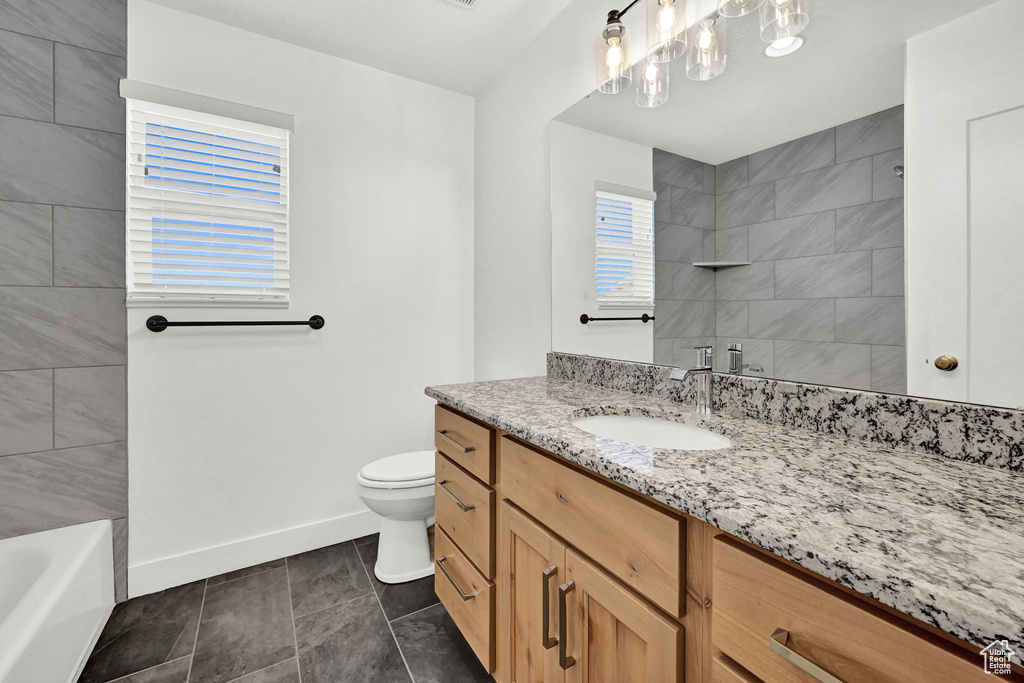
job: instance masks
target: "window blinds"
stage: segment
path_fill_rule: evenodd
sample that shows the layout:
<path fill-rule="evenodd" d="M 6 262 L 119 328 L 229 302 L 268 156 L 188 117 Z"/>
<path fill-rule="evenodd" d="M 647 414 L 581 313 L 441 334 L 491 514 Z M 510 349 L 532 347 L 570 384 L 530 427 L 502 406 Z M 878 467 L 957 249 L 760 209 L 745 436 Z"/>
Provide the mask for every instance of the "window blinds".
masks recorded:
<path fill-rule="evenodd" d="M 597 303 L 601 307 L 653 308 L 654 304 L 654 268 L 653 201 L 599 190 L 596 193 L 596 255 L 595 270 Z"/>
<path fill-rule="evenodd" d="M 288 132 L 280 129 L 128 99 L 127 162 L 127 244 L 128 300 L 152 302 L 201 302 L 235 304 L 242 303 L 287 305 L 289 290 L 288 229 Z"/>

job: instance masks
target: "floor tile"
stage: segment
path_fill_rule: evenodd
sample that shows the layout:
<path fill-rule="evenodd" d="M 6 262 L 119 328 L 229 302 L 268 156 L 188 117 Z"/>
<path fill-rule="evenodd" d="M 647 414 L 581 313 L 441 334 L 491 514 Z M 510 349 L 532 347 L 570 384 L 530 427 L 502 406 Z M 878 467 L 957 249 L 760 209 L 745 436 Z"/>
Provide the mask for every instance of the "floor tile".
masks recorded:
<path fill-rule="evenodd" d="M 299 683 L 299 675 L 297 659 L 293 658 L 259 671 L 246 675 L 230 683 Z"/>
<path fill-rule="evenodd" d="M 190 655 L 130 675 L 116 680 L 110 683 L 187 683 L 191 659 Z"/>
<path fill-rule="evenodd" d="M 157 666 L 191 654 L 198 624 L 205 582 L 200 581 L 121 603 L 115 607 L 80 678 L 78 683 L 103 683 Z"/>
<path fill-rule="evenodd" d="M 400 619 L 392 623 L 395 636 L 416 683 L 461 683 L 484 682 L 489 683 L 492 679 L 472 650 L 443 606 L 438 604 L 430 608 Z"/>
<path fill-rule="evenodd" d="M 296 618 L 330 607 L 336 606 L 358 597 L 370 594 L 372 590 L 354 544 L 349 541 L 288 558 L 287 564 L 291 587 L 292 604 Z"/>
<path fill-rule="evenodd" d="M 207 588 L 190 679 L 190 683 L 226 683 L 247 674 L 257 671 L 295 656 L 293 628 L 289 601 L 287 569 L 279 568 Z"/>
<path fill-rule="evenodd" d="M 295 624 L 302 683 L 337 683 L 345 681 L 358 681 L 362 683 L 376 683 L 407 682 L 411 680 L 389 627 L 374 596 L 368 595 L 338 606 L 326 609 L 296 620 Z"/>
<path fill-rule="evenodd" d="M 212 586 L 249 576 L 273 569 L 285 567 L 285 558 L 279 559 L 245 568 L 212 577 L 208 579 L 208 586 Z"/>
<path fill-rule="evenodd" d="M 410 582 L 399 584 L 385 584 L 373 576 L 373 567 L 377 558 L 378 542 L 374 541 L 359 548 L 359 553 L 370 577 L 371 583 L 388 619 L 394 620 L 440 602 L 434 591 L 434 577 L 430 576 Z"/>

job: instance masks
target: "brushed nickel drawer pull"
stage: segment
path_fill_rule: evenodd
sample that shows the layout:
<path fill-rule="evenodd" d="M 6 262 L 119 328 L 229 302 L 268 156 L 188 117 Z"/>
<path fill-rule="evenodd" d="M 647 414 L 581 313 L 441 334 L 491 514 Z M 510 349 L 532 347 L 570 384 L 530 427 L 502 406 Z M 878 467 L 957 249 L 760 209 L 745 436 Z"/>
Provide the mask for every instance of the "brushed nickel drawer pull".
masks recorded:
<path fill-rule="evenodd" d="M 436 433 L 463 454 L 471 452 L 475 450 L 475 446 L 465 446 L 448 435 L 449 430 L 437 430 Z"/>
<path fill-rule="evenodd" d="M 557 575 L 557 566 L 553 565 L 542 571 L 542 644 L 545 650 L 550 649 L 560 642 L 557 638 L 549 637 L 550 627 L 550 579 Z"/>
<path fill-rule="evenodd" d="M 822 683 L 843 683 L 842 681 L 788 647 L 789 632 L 782 629 L 776 629 L 769 640 L 770 649 L 775 653 L 796 667 Z"/>
<path fill-rule="evenodd" d="M 558 640 L 559 652 L 559 665 L 563 670 L 567 670 L 573 666 L 576 662 L 573 656 L 567 655 L 567 595 L 575 589 L 575 581 L 571 580 L 559 586 L 559 636 Z"/>
<path fill-rule="evenodd" d="M 442 480 L 437 482 L 439 486 L 450 499 L 458 506 L 461 511 L 466 512 L 473 510 L 477 507 L 475 504 L 466 505 L 451 492 L 445 485 L 450 480 Z"/>
<path fill-rule="evenodd" d="M 468 601 L 477 595 L 476 592 L 468 594 L 464 592 L 449 572 L 444 563 L 446 556 L 441 556 L 443 557 L 436 558 L 435 562 L 445 576 L 457 592 L 463 601 Z"/>

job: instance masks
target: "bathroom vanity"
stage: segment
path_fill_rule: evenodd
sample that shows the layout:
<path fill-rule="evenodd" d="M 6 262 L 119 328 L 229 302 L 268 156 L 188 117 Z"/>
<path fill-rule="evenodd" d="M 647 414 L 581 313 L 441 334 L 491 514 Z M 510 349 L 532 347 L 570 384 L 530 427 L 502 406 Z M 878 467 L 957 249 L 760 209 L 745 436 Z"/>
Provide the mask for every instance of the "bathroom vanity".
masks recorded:
<path fill-rule="evenodd" d="M 930 681 L 988 681 L 981 649 L 1001 639 L 1017 653 L 1024 647 L 1024 530 L 1020 473 L 928 453 L 904 412 L 902 432 L 887 421 L 876 394 L 844 391 L 850 423 L 809 429 L 786 423 L 785 394 L 802 386 L 775 382 L 772 419 L 751 417 L 752 391 L 730 411 L 725 404 L 743 388 L 724 386 L 715 391 L 718 414 L 700 417 L 692 412 L 693 386 L 668 380 L 670 368 L 551 354 L 548 377 L 432 387 L 426 393 L 436 400 L 436 591 L 478 657 L 498 681 Z M 603 414 L 645 415 L 698 426 L 731 438 L 732 446 L 720 450 L 684 451 L 638 446 L 589 434 L 571 425 L 575 418 Z M 811 387 L 803 400 L 803 418 L 813 413 L 823 387 Z M 856 418 L 872 412 L 876 431 L 857 435 Z"/>

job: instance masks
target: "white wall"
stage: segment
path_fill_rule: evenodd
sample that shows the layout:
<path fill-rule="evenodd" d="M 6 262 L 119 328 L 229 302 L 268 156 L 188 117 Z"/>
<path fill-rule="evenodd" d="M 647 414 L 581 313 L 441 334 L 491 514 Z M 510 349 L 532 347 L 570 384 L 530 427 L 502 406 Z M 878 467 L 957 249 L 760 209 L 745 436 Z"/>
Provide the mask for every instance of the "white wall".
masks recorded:
<path fill-rule="evenodd" d="M 476 376 L 477 380 L 544 374 L 546 352 L 552 349 L 551 227 L 549 206 L 550 188 L 550 120 L 596 88 L 597 42 L 610 6 L 597 0 L 574 0 L 526 47 L 507 71 L 476 99 L 476 195 L 475 304 Z M 635 39 L 630 46 L 634 62 L 643 51 L 643 11 L 632 11 L 623 19 Z M 700 16 L 714 9 L 716 0 L 696 0 L 688 3 L 688 15 Z"/>
<path fill-rule="evenodd" d="M 289 310 L 161 310 L 169 319 L 307 318 L 316 312 L 328 321 L 321 332 L 291 328 L 144 331 L 151 308 L 129 311 L 130 592 L 135 595 L 372 532 L 378 523 L 356 497 L 354 476 L 365 463 L 388 454 L 431 447 L 432 402 L 422 394 L 426 384 L 471 381 L 473 366 L 473 272 L 474 110 L 471 98 L 138 0 L 129 4 L 129 78 L 295 115 L 291 152 L 292 301 Z"/>
<path fill-rule="evenodd" d="M 1004 0 L 909 40 L 907 47 L 906 116 L 906 237 L 908 394 L 956 400 L 971 400 L 968 390 L 971 369 L 968 327 L 968 121 L 1024 105 L 1024 52 L 1019 44 L 1024 31 L 1024 4 L 1018 0 Z M 943 353 L 960 358 L 961 366 L 953 372 L 938 371 L 930 362 Z M 994 304 L 1000 293 L 990 292 Z"/>
<path fill-rule="evenodd" d="M 551 206 L 552 350 L 653 363 L 653 323 L 609 322 L 581 325 L 579 315 L 623 317 L 652 313 L 651 309 L 603 311 L 597 309 L 595 301 L 595 281 L 594 202 L 595 180 L 648 191 L 653 191 L 653 152 L 651 148 L 589 131 L 560 122 L 552 122 L 550 132 Z"/>

